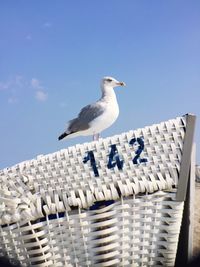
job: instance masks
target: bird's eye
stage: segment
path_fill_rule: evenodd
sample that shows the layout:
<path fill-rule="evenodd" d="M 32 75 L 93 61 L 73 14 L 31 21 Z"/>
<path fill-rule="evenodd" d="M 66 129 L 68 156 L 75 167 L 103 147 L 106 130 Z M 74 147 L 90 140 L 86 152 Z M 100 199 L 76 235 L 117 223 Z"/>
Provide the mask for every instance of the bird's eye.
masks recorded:
<path fill-rule="evenodd" d="M 107 82 L 112 82 L 112 79 L 108 79 L 110 78 L 106 79 Z"/>

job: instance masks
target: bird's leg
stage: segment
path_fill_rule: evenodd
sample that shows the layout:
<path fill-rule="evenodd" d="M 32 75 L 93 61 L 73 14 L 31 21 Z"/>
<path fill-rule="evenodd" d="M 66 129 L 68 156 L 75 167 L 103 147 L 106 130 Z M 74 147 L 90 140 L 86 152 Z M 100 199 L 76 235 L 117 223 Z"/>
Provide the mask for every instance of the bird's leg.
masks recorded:
<path fill-rule="evenodd" d="M 96 134 L 94 134 L 93 137 L 93 141 L 98 141 L 99 140 L 100 134 L 98 133 Z"/>

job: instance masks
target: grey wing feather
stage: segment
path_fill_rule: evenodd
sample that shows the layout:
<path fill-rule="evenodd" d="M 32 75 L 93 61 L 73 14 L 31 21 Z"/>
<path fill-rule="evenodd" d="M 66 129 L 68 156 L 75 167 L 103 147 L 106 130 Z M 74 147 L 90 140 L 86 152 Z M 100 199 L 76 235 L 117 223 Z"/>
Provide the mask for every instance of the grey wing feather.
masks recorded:
<path fill-rule="evenodd" d="M 77 118 L 73 119 L 74 120 L 69 121 L 68 131 L 73 132 L 73 133 L 79 131 L 87 130 L 89 128 L 91 121 L 92 121 L 103 113 L 103 109 L 100 105 L 96 104 L 91 104 L 86 106 L 80 111 L 80 112 Z"/>

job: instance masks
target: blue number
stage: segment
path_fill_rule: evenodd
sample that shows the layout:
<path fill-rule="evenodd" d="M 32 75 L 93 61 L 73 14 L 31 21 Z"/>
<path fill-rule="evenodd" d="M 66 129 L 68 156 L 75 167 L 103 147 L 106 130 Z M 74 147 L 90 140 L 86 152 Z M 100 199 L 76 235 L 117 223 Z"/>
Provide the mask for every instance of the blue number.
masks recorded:
<path fill-rule="evenodd" d="M 114 168 L 117 164 L 117 166 L 120 171 L 123 167 L 123 160 L 120 160 L 120 159 L 117 148 L 116 149 L 116 144 L 114 144 L 109 147 L 111 147 L 111 151 L 110 151 L 108 163 L 107 165 L 108 169 Z"/>
<path fill-rule="evenodd" d="M 140 138 L 134 138 L 130 140 L 129 144 L 134 145 L 136 143 L 140 144 L 139 145 L 139 146 L 135 153 L 137 155 L 133 158 L 132 162 L 133 160 L 133 164 L 144 163 L 142 162 L 147 162 L 147 159 L 145 158 L 140 158 L 140 156 L 142 152 L 144 149 L 144 142 L 142 137 L 138 137 Z"/>
<path fill-rule="evenodd" d="M 91 166 L 93 170 L 95 177 L 98 177 L 99 175 L 98 169 L 97 168 L 95 159 L 93 151 L 88 151 L 87 154 L 88 155 L 84 157 L 83 162 L 84 163 L 85 163 L 89 160 L 91 164 Z"/>

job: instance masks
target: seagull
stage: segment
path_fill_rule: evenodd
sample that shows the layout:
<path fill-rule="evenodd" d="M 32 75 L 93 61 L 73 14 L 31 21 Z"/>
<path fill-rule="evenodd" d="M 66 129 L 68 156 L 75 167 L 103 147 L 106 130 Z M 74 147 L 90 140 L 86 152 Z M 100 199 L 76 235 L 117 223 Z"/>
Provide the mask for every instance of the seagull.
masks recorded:
<path fill-rule="evenodd" d="M 104 130 L 112 125 L 116 120 L 119 114 L 119 109 L 117 99 L 114 90 L 115 87 L 127 85 L 123 82 L 118 82 L 115 78 L 107 76 L 102 79 L 101 84 L 102 97 L 96 102 L 83 107 L 77 117 L 73 119 L 68 122 L 67 128 L 58 138 L 59 141 L 65 138 L 70 138 L 80 136 L 88 136 L 92 135 L 94 141 L 99 139 L 100 133 Z"/>

